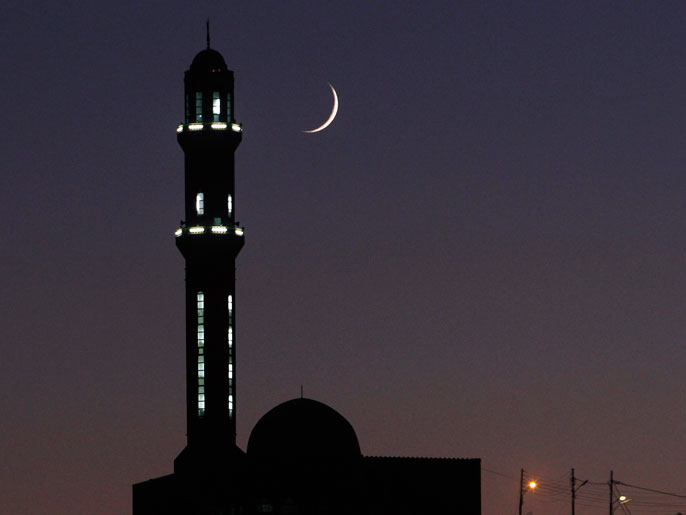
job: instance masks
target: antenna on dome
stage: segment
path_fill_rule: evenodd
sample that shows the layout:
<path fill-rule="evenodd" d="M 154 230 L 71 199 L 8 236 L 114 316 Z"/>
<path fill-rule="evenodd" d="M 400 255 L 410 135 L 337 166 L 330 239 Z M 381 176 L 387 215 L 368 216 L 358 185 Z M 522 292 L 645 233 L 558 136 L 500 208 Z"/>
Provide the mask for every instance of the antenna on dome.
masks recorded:
<path fill-rule="evenodd" d="M 303 397 L 303 385 L 300 385 L 301 400 Z"/>
<path fill-rule="evenodd" d="M 210 49 L 210 26 L 209 17 L 206 22 L 206 33 L 207 45 L 207 49 Z"/>

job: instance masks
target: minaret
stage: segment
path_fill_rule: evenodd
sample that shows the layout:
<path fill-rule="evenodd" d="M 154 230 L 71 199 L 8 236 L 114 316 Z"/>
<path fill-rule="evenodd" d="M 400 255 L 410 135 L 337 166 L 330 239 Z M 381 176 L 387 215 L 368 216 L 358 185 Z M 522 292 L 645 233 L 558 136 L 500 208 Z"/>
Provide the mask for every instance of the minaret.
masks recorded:
<path fill-rule="evenodd" d="M 182 456 L 198 458 L 212 454 L 217 458 L 226 450 L 235 450 L 236 418 L 236 364 L 235 360 L 236 330 L 235 260 L 244 243 L 243 231 L 235 220 L 234 171 L 234 153 L 241 140 L 242 128 L 234 119 L 234 87 L 233 72 L 228 70 L 222 55 L 210 48 L 208 36 L 208 47 L 196 55 L 189 69 L 185 73 L 185 122 L 177 127 L 177 139 L 185 155 L 185 217 L 176 233 L 176 244 L 185 259 L 186 294 L 187 447 Z"/>
<path fill-rule="evenodd" d="M 480 515 L 480 460 L 363 457 L 353 428 L 338 412 L 317 401 L 301 398 L 285 402 L 264 414 L 251 433 L 246 453 L 236 446 L 236 321 L 235 260 L 244 243 L 243 230 L 235 220 L 234 153 L 242 139 L 242 128 L 234 119 L 233 75 L 220 54 L 209 47 L 209 34 L 207 48 L 196 55 L 185 75 L 185 119 L 177 129 L 177 138 L 185 156 L 185 183 L 184 220 L 176 231 L 176 243 L 185 260 L 187 419 L 187 445 L 174 461 L 174 473 L 133 484 L 133 515 L 249 515 L 259 513 L 291 513 L 329 515 L 356 513 L 402 513 L 412 515 L 430 513 Z"/>

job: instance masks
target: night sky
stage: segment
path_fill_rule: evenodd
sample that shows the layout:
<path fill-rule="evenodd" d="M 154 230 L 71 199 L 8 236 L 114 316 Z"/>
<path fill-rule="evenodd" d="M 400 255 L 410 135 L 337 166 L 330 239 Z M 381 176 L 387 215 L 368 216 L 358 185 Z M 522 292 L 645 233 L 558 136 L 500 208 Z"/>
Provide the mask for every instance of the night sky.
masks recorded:
<path fill-rule="evenodd" d="M 183 215 L 183 156 L 174 128 L 183 121 L 183 74 L 205 43 L 205 20 L 210 17 L 212 43 L 235 73 L 235 114 L 245 131 L 236 155 L 236 212 L 247 242 L 237 261 L 237 337 L 238 443 L 243 448 L 257 419 L 276 404 L 303 394 L 333 406 L 355 426 L 364 455 L 481 457 L 483 514 L 516 514 L 520 469 L 567 487 L 570 467 L 584 480 L 608 482 L 610 469 L 621 482 L 686 494 L 686 1 L 428 1 L 100 2 L 12 0 L 0 9 L 2 120 L 0 327 L 0 513 L 11 515 L 123 514 L 131 512 L 131 484 L 172 472 L 172 461 L 185 445 L 184 263 L 172 235 Z M 541 491 L 525 495 L 525 514 L 568 513 L 569 497 Z M 330 81 L 341 99 L 338 117 L 325 132 L 302 134 L 326 120 L 332 104 Z M 579 492 L 604 492 L 576 514 L 606 513 L 605 487 L 586 485 Z M 634 514 L 685 511 L 680 509 L 633 508 Z"/>

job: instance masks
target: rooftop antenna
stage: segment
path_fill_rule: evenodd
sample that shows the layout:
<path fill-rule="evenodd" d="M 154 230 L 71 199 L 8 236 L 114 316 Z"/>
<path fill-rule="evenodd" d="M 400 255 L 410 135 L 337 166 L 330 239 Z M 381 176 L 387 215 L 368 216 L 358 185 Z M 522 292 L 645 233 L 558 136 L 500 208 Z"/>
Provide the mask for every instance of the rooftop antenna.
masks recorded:
<path fill-rule="evenodd" d="M 207 49 L 210 49 L 210 26 L 209 17 L 206 22 L 206 33 L 207 45 Z"/>

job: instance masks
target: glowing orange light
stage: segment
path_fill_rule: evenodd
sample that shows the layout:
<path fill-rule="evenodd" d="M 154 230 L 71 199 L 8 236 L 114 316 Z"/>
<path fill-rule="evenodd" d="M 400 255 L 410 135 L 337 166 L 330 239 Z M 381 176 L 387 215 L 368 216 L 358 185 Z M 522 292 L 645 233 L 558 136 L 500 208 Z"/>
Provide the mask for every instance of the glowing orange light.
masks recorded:
<path fill-rule="evenodd" d="M 538 486 L 537 485 L 536 481 L 530 481 L 528 487 L 533 490 L 534 489 Z"/>

